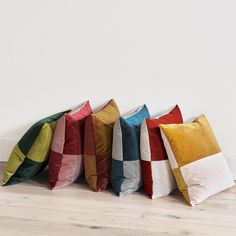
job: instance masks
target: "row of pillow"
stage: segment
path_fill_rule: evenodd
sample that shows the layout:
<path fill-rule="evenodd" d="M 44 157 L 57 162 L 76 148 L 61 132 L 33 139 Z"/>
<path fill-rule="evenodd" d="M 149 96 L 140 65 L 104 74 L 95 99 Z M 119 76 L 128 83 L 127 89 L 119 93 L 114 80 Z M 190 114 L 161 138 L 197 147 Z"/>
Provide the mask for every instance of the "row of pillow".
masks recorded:
<path fill-rule="evenodd" d="M 189 204 L 194 205 L 199 203 L 208 197 L 234 185 L 233 178 L 211 128 L 205 116 L 201 115 L 192 123 L 184 125 L 181 112 L 178 106 L 174 107 L 171 111 L 159 117 L 151 118 L 146 104 L 125 116 L 120 116 L 119 110 L 114 100 L 110 100 L 102 109 L 97 112 L 93 113 L 88 101 L 75 109 L 59 113 L 39 121 L 30 128 L 14 148 L 9 159 L 4 172 L 3 185 L 7 185 L 19 183 L 29 179 L 38 173 L 47 165 L 49 155 L 49 183 L 52 189 L 62 188 L 72 183 L 85 172 L 86 181 L 92 190 L 97 191 L 106 188 L 111 181 L 114 192 L 119 196 L 134 192 L 138 190 L 143 184 L 146 193 L 151 198 L 166 196 L 178 187 Z"/>

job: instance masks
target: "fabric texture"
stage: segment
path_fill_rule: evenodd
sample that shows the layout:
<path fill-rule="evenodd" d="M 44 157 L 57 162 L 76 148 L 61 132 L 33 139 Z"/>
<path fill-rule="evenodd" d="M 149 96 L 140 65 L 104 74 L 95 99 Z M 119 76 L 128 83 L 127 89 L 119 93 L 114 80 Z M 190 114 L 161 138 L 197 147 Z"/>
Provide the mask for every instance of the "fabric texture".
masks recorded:
<path fill-rule="evenodd" d="M 141 137 L 140 135 L 141 145 L 140 149 L 141 151 L 141 162 L 143 178 L 143 183 L 146 194 L 151 198 L 163 197 L 171 193 L 177 186 L 172 172 L 170 166 L 168 158 L 161 136 L 159 128 L 160 124 L 178 124 L 183 123 L 182 115 L 180 110 L 177 104 L 171 111 L 159 117 L 155 118 L 145 119 L 142 124 L 141 129 Z"/>
<path fill-rule="evenodd" d="M 56 189 L 64 187 L 72 183 L 80 176 L 84 173 L 83 154 L 84 133 L 85 121 L 86 117 L 92 113 L 89 101 L 86 101 L 85 103 L 70 112 L 65 114 L 58 120 L 53 138 L 49 160 L 49 174 L 48 181 L 52 189 Z"/>
<path fill-rule="evenodd" d="M 56 124 L 56 121 L 66 112 L 61 112 L 41 120 L 34 124 L 24 135 L 16 145 L 13 150 L 6 165 L 3 176 L 3 185 L 8 185 L 20 183 L 25 181 L 31 178 L 41 171 L 47 165 L 48 161 L 48 156 L 51 144 L 52 139 Z"/>
<path fill-rule="evenodd" d="M 142 123 L 145 118 L 149 118 L 150 116 L 149 112 L 145 104 L 127 116 L 120 117 L 116 122 L 114 126 L 113 137 L 112 161 L 111 178 L 112 187 L 114 192 L 119 196 L 128 194 L 137 191 L 141 187 L 142 183 L 142 178 L 140 162 L 140 128 Z"/>
<path fill-rule="evenodd" d="M 208 121 L 204 115 L 200 115 L 193 123 L 185 124 L 160 125 L 162 137 L 165 145 L 173 172 L 179 188 L 187 202 L 191 205 L 199 204 L 207 198 L 221 191 L 231 187 L 234 185 L 233 178 L 222 152 L 218 144 L 212 129 Z"/>
<path fill-rule="evenodd" d="M 112 153 L 112 140 L 113 128 L 115 121 L 120 117 L 118 106 L 112 98 L 101 110 L 90 115 L 86 120 L 85 128 L 84 151 L 84 155 L 85 177 L 87 182 L 91 189 L 95 191 L 99 191 L 102 189 L 106 189 L 108 184 L 110 183 L 111 159 Z"/>

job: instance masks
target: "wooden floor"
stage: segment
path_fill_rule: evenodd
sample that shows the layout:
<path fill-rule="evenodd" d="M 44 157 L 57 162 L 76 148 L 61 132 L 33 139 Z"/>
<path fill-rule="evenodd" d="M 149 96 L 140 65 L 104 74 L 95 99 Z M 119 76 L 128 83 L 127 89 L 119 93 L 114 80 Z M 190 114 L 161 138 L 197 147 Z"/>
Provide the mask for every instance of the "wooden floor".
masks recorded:
<path fill-rule="evenodd" d="M 60 190 L 52 191 L 48 189 L 47 182 L 47 170 L 36 178 L 25 183 L 7 187 L 0 187 L 0 236 L 29 236 L 48 236 L 59 236 L 63 235 L 70 236 L 74 235 L 78 236 L 85 235 L 85 236 L 96 235 L 110 236 L 117 235 L 121 236 L 132 235 L 137 236 L 160 235 L 194 235 L 198 236 L 207 235 L 236 235 L 236 187 L 221 193 L 207 200 L 203 203 L 193 208 L 186 204 L 180 194 L 176 192 L 170 196 L 159 199 L 151 200 L 145 196 L 143 192 L 136 193 L 125 197 L 117 197 L 110 190 L 97 193 L 93 192 L 87 187 L 85 183 L 75 183 L 70 186 Z M 0 164 L 0 172 L 2 176 L 3 164 Z"/>

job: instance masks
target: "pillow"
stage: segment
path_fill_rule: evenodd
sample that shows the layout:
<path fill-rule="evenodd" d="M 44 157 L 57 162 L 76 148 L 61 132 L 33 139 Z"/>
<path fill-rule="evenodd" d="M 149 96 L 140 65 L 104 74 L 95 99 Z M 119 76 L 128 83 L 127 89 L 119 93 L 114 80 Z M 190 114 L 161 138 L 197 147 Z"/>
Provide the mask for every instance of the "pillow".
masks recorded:
<path fill-rule="evenodd" d="M 120 117 L 116 122 L 114 126 L 113 135 L 112 161 L 111 176 L 111 181 L 114 192 L 119 196 L 128 194 L 137 191 L 141 187 L 142 183 L 141 173 L 140 158 L 140 127 L 144 119 L 150 117 L 150 115 L 146 105 L 143 105 L 134 112 L 127 116 Z"/>
<path fill-rule="evenodd" d="M 99 191 L 102 189 L 106 189 L 108 184 L 110 181 L 111 157 L 112 153 L 112 139 L 113 127 L 115 122 L 120 116 L 118 107 L 113 99 L 112 99 L 99 111 L 90 115 L 86 121 L 85 128 L 84 151 L 84 155 L 85 177 L 87 182 L 91 189 L 95 191 Z"/>
<path fill-rule="evenodd" d="M 85 118 L 90 115 L 92 111 L 88 100 L 85 103 L 70 112 L 65 114 L 58 120 L 53 138 L 49 160 L 49 175 L 48 180 L 50 185 L 52 189 L 56 189 L 61 188 L 70 184 L 74 182 L 79 176 L 83 174 L 84 169 L 83 160 L 83 146 L 84 134 Z"/>
<path fill-rule="evenodd" d="M 233 178 L 222 152 L 215 137 L 212 129 L 205 116 L 201 114 L 192 124 L 184 124 L 160 125 L 163 140 L 177 184 L 179 189 L 188 203 L 193 206 L 200 203 L 207 198 L 221 191 L 231 187 L 234 185 Z"/>
<path fill-rule="evenodd" d="M 55 128 L 56 122 L 65 112 L 61 112 L 41 120 L 36 123 L 30 128 L 16 145 L 13 150 L 6 165 L 4 172 L 3 179 L 3 185 L 8 185 L 20 183 L 25 181 L 33 177 L 39 172 L 47 165 L 48 155 L 50 148 L 54 130 Z"/>
<path fill-rule="evenodd" d="M 140 135 L 141 143 L 140 149 L 141 151 L 141 161 L 143 181 L 144 189 L 147 195 L 151 198 L 155 198 L 165 196 L 171 193 L 176 187 L 176 183 L 172 172 L 170 166 L 166 151 L 161 137 L 160 131 L 159 124 L 183 123 L 182 115 L 180 110 L 177 104 L 170 112 L 164 115 L 157 118 L 147 119 L 142 123 L 141 130 L 141 137 Z"/>

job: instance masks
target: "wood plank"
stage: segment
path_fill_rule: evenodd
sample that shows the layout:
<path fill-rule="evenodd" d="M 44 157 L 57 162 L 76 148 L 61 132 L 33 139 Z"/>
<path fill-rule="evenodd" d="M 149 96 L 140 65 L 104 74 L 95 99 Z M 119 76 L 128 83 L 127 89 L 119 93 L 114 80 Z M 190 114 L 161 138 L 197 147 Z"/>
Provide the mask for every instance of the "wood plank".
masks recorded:
<path fill-rule="evenodd" d="M 188 206 L 179 192 L 177 191 L 169 196 L 158 199 L 150 200 L 142 191 L 123 197 L 117 197 L 110 190 L 97 193 L 90 190 L 84 181 L 80 181 L 62 189 L 53 191 L 49 190 L 47 183 L 47 170 L 34 179 L 21 184 L 4 187 L 0 187 L 0 235 L 67 235 L 98 235 L 146 235 L 224 235 L 227 231 L 227 235 L 236 235 L 236 186 L 230 189 L 220 193 L 210 198 L 200 205 L 193 207 Z M 0 173 L 4 164 L 0 164 Z"/>

